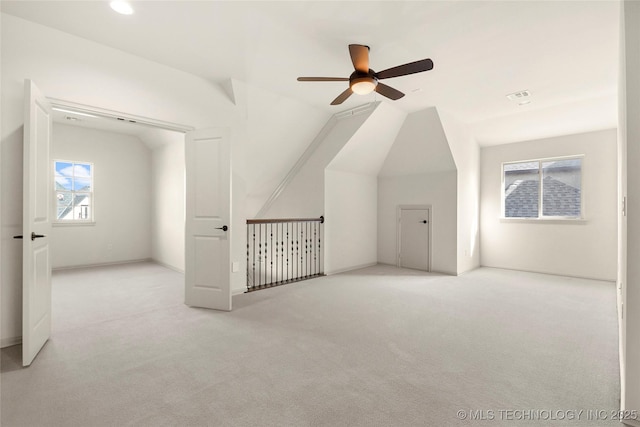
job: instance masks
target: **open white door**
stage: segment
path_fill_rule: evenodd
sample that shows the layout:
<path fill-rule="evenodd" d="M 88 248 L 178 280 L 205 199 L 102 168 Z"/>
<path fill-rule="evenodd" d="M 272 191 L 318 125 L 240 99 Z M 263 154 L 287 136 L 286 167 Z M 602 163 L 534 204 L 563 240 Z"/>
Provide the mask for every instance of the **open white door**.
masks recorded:
<path fill-rule="evenodd" d="M 186 211 L 185 254 L 185 303 L 189 306 L 231 311 L 230 258 L 230 236 L 229 223 L 231 211 L 230 142 L 226 129 L 215 128 L 192 131 L 187 133 L 185 147 L 186 171 Z"/>
<path fill-rule="evenodd" d="M 29 366 L 51 335 L 51 265 L 50 246 L 51 216 L 50 197 L 51 193 L 50 160 L 50 146 L 52 127 L 51 108 L 47 100 L 30 80 L 25 80 L 24 152 L 23 189 L 23 333 L 22 341 L 23 351 L 23 366 Z"/>

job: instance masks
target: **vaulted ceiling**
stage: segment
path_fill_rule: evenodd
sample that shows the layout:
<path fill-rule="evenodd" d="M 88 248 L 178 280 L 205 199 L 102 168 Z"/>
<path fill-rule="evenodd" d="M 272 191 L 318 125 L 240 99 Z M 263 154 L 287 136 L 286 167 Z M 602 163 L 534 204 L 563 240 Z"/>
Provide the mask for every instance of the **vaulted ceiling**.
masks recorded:
<path fill-rule="evenodd" d="M 478 1 L 298 2 L 134 1 L 135 15 L 120 16 L 111 10 L 107 1 L 2 1 L 3 12 L 42 24 L 194 74 L 215 83 L 236 79 L 252 87 L 305 103 L 329 114 L 368 102 L 381 100 L 409 113 L 433 106 L 449 112 L 470 125 L 481 145 L 489 145 L 616 126 L 619 17 L 619 2 L 613 1 Z M 353 96 L 339 108 L 328 105 L 347 85 L 343 82 L 315 83 L 296 82 L 298 76 L 347 76 L 353 71 L 347 48 L 350 43 L 368 44 L 371 48 L 371 68 L 379 70 L 424 58 L 431 58 L 436 65 L 432 71 L 385 81 L 407 95 L 394 103 L 378 95 Z M 521 105 L 507 99 L 506 94 L 522 90 L 531 91 L 531 104 Z"/>

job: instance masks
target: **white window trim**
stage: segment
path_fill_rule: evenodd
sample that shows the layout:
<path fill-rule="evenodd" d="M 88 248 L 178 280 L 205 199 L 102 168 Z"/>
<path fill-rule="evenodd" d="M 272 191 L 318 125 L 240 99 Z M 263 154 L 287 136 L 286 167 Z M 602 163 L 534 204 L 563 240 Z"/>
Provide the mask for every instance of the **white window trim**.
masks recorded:
<path fill-rule="evenodd" d="M 52 200 L 54 201 L 52 205 L 53 214 L 52 219 L 52 226 L 56 227 L 65 226 L 95 226 L 95 167 L 93 162 L 74 160 L 54 159 L 52 169 L 54 174 L 53 179 L 53 196 Z M 55 187 L 55 166 L 57 162 L 77 164 L 87 164 L 91 166 L 91 191 L 84 193 L 89 193 L 91 198 L 91 203 L 90 218 L 85 220 L 83 219 L 79 219 L 63 220 L 57 219 L 57 199 L 56 194 L 58 191 Z"/>
<path fill-rule="evenodd" d="M 557 223 L 571 223 L 580 224 L 588 222 L 585 212 L 585 195 L 584 186 L 585 154 L 577 154 L 575 155 L 559 156 L 509 161 L 501 163 L 501 186 L 500 190 L 501 206 L 500 216 L 499 218 L 501 222 L 527 222 L 534 223 L 538 222 Z M 581 171 L 580 178 L 581 184 L 580 203 L 581 201 L 580 211 L 581 215 L 576 217 L 554 216 L 543 216 L 543 191 L 542 162 L 562 160 L 569 160 L 572 159 L 581 159 Z M 539 186 L 538 217 L 505 217 L 505 176 L 504 169 L 505 165 L 521 163 L 527 162 L 537 162 L 539 166 L 539 178 L 540 184 Z"/>

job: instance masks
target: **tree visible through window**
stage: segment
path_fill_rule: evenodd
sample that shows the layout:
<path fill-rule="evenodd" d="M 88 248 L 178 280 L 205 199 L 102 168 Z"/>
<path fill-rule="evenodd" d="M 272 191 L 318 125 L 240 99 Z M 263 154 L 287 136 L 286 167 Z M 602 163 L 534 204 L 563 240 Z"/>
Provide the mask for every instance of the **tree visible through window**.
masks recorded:
<path fill-rule="evenodd" d="M 54 173 L 54 177 L 56 196 L 56 219 L 60 221 L 92 221 L 93 217 L 92 201 L 93 197 L 93 165 L 90 163 L 66 161 L 55 161 Z"/>
<path fill-rule="evenodd" d="M 550 159 L 503 164 L 504 202 L 504 218 L 542 218 L 546 217 L 581 218 L 582 214 L 582 197 L 581 178 L 582 157 Z"/>

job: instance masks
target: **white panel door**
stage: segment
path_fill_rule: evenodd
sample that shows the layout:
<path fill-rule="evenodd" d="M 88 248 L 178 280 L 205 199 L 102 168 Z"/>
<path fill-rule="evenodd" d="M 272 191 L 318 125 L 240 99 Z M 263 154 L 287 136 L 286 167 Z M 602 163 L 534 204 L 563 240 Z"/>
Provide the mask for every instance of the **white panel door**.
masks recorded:
<path fill-rule="evenodd" d="M 429 224 L 429 209 L 400 209 L 399 222 L 399 267 L 429 271 L 430 267 L 429 262 L 429 233 L 430 229 Z"/>
<path fill-rule="evenodd" d="M 51 109 L 47 100 L 30 80 L 25 80 L 24 152 L 23 181 L 23 333 L 22 341 L 23 351 L 23 366 L 29 366 L 51 335 L 51 262 L 50 247 L 51 215 L 50 198 L 52 192 L 50 166 L 50 147 L 52 126 Z"/>
<path fill-rule="evenodd" d="M 187 133 L 185 149 L 186 159 L 186 207 L 185 260 L 185 303 L 189 306 L 231 311 L 230 259 L 230 245 L 231 231 L 229 227 L 231 198 L 230 153 L 230 141 L 226 130 L 217 128 L 198 130 Z"/>

